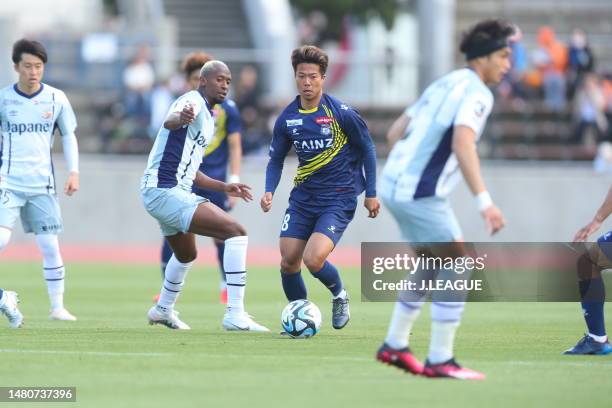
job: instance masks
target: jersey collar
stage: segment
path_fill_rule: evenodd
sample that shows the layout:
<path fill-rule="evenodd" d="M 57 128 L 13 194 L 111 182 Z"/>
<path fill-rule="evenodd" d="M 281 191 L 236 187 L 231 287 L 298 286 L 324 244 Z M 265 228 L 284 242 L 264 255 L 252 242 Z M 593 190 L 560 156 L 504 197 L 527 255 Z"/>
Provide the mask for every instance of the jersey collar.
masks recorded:
<path fill-rule="evenodd" d="M 15 83 L 13 87 L 15 92 L 19 95 L 25 98 L 30 99 L 31 99 L 38 95 L 42 92 L 44 88 L 44 84 L 43 83 L 39 84 L 41 85 L 38 91 L 30 95 L 27 94 L 20 91 L 17 85 L 17 83 Z"/>
<path fill-rule="evenodd" d="M 298 112 L 302 114 L 310 114 L 315 112 L 318 111 L 319 107 L 319 106 L 309 109 L 302 109 L 300 102 L 300 97 L 299 94 L 296 98 L 297 108 L 298 106 Z M 324 97 L 320 98 L 323 99 L 323 98 Z M 319 105 L 321 103 L 320 101 Z"/>
<path fill-rule="evenodd" d="M 208 101 L 203 92 L 202 93 L 200 89 L 198 89 L 198 91 L 205 102 L 205 105 L 210 114 L 212 115 L 214 111 L 213 110 L 213 106 L 210 105 Z"/>

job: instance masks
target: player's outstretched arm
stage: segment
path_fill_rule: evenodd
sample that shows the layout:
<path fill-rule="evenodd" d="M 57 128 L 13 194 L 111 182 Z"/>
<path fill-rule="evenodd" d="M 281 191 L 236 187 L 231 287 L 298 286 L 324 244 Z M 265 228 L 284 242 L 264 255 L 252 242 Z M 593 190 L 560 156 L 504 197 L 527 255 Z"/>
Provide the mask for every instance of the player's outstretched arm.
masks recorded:
<path fill-rule="evenodd" d="M 194 109 L 192 105 L 188 104 L 179 112 L 173 112 L 169 113 L 163 125 L 165 129 L 171 130 L 175 130 L 187 125 L 191 124 L 195 118 L 195 114 Z"/>
<path fill-rule="evenodd" d="M 611 186 L 604 201 L 596 213 L 592 221 L 582 228 L 575 234 L 574 238 L 574 242 L 582 242 L 587 240 L 589 236 L 599 229 L 601 225 L 608 217 L 612 212 L 612 188 Z"/>
<path fill-rule="evenodd" d="M 478 207 L 485 222 L 488 233 L 492 235 L 496 233 L 503 228 L 506 222 L 502 213 L 499 209 L 493 202 L 490 195 L 486 189 L 480 170 L 480 160 L 477 154 L 476 145 L 476 133 L 470 127 L 459 125 L 454 128 L 452 144 L 452 149 L 456 156 L 463 176 L 470 189 L 475 196 L 477 201 Z"/>
<path fill-rule="evenodd" d="M 215 191 L 224 192 L 231 196 L 241 198 L 247 201 L 251 201 L 253 197 L 251 193 L 250 194 L 251 187 L 242 183 L 227 183 L 211 178 L 198 170 L 194 182 L 195 186 L 205 189 Z"/>

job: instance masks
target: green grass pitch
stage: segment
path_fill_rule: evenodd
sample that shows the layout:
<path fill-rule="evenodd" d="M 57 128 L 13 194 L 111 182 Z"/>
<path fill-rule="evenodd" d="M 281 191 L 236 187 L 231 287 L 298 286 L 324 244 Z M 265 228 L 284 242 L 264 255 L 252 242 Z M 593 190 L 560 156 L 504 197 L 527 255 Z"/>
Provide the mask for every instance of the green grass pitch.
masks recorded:
<path fill-rule="evenodd" d="M 311 298 L 323 312 L 322 331 L 313 339 L 295 340 L 280 337 L 280 312 L 286 303 L 281 288 L 277 268 L 254 268 L 249 271 L 246 309 L 261 323 L 273 329 L 272 334 L 228 333 L 221 330 L 223 306 L 218 303 L 218 274 L 214 268 L 196 267 L 191 271 L 177 307 L 182 317 L 194 330 L 187 332 L 172 331 L 160 326 L 150 327 L 146 321 L 146 313 L 160 284 L 158 268 L 151 266 L 68 264 L 66 306 L 80 319 L 76 322 L 52 322 L 47 320 L 48 304 L 42 273 L 37 263 L 1 263 L 2 287 L 20 292 L 22 312 L 26 315 L 25 328 L 10 331 L 4 321 L 0 321 L 0 386 L 77 386 L 77 403 L 53 403 L 52 407 L 238 407 L 491 407 L 510 406 L 537 407 L 611 406 L 612 359 L 608 357 L 562 357 L 561 352 L 575 343 L 584 331 L 579 305 L 571 303 L 470 303 L 457 337 L 456 353 L 459 361 L 469 367 L 484 371 L 488 377 L 485 382 L 464 382 L 414 377 L 375 362 L 372 356 L 384 337 L 393 305 L 389 303 L 360 303 L 359 298 L 359 273 L 357 269 L 344 269 L 342 273 L 353 299 L 351 304 L 352 320 L 343 331 L 332 330 L 330 320 L 331 303 L 325 289 L 310 276 L 305 277 Z M 428 307 L 414 328 L 411 346 L 421 359 L 426 356 L 429 334 Z M 18 407 L 47 405 L 20 403 Z"/>

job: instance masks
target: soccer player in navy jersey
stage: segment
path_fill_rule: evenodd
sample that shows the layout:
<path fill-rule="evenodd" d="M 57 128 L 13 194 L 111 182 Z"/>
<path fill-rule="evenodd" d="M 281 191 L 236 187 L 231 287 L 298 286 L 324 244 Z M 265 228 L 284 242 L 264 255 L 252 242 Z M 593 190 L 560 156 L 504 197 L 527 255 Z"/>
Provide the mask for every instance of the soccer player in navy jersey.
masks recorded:
<path fill-rule="evenodd" d="M 235 102 L 230 99 L 226 99 L 213 107 L 213 115 L 215 122 L 215 131 L 213 139 L 204 154 L 204 159 L 199 169 L 208 176 L 216 180 L 232 183 L 240 183 L 239 175 L 242 156 L 241 139 L 241 123 L 240 114 Z M 193 90 L 198 89 L 200 80 L 200 69 L 212 58 L 204 52 L 195 52 L 187 55 L 183 61 L 182 66 L 189 88 Z M 223 192 L 202 189 L 194 186 L 193 191 L 196 195 L 206 198 L 218 207 L 229 212 L 237 202 L 236 197 L 230 196 Z M 224 241 L 213 238 L 216 247 L 221 278 L 220 291 L 220 300 L 222 304 L 227 304 L 227 290 L 225 273 L 223 267 L 223 256 L 225 248 Z M 163 277 L 166 266 L 172 255 L 172 251 L 167 241 L 163 241 L 161 271 Z M 228 163 L 231 176 L 227 177 Z"/>
<path fill-rule="evenodd" d="M 609 342 L 606 334 L 604 316 L 605 287 L 601 274 L 603 270 L 612 268 L 612 230 L 598 238 L 597 245 L 592 246 L 578 261 L 579 288 L 584 316 L 588 331 L 580 341 L 573 347 L 564 353 L 570 355 L 606 355 L 612 353 L 612 347 Z M 609 216 L 612 212 L 612 187 L 596 213 L 592 221 L 578 231 L 574 238 L 574 242 L 582 242 L 599 229 L 601 225 Z"/>
<path fill-rule="evenodd" d="M 280 179 L 285 157 L 292 146 L 299 159 L 297 174 L 282 223 L 280 235 L 281 269 L 282 286 L 288 301 L 307 298 L 307 291 L 301 273 L 302 260 L 309 271 L 329 289 L 333 296 L 332 324 L 335 329 L 342 329 L 348 322 L 350 317 L 348 296 L 337 269 L 326 260 L 337 244 L 356 210 L 358 196 L 365 190 L 365 206 L 371 219 L 378 215 L 380 204 L 376 196 L 376 158 L 375 149 L 365 122 L 357 111 L 335 98 L 322 92 L 329 59 L 325 52 L 314 46 L 304 46 L 293 50 L 291 58 L 299 95 L 286 107 L 275 123 L 266 174 L 265 192 L 260 202 L 263 211 L 268 212 L 272 206 L 273 196 Z"/>

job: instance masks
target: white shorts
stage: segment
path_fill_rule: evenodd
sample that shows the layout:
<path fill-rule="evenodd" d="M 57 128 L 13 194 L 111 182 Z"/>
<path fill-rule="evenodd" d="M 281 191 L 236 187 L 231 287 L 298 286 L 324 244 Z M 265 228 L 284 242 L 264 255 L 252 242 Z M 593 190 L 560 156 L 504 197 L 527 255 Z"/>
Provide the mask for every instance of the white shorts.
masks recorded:
<path fill-rule="evenodd" d="M 384 196 L 382 198 L 385 205 L 394 217 L 400 228 L 403 239 L 409 242 L 449 242 L 462 239 L 462 234 L 461 229 L 454 213 L 447 199 L 435 196 L 422 198 L 410 201 L 397 201 Z"/>
<path fill-rule="evenodd" d="M 44 234 L 57 234 L 63 231 L 61 213 L 56 195 L 27 193 L 14 190 L 4 189 L 0 189 L 0 226 L 10 229 L 14 228 L 17 218 L 21 218 L 21 222 L 25 233 Z"/>
<path fill-rule="evenodd" d="M 201 203 L 210 201 L 178 187 L 168 188 L 161 188 L 149 187 L 141 189 L 141 197 L 147 212 L 157 220 L 164 236 L 172 236 L 181 232 L 183 233 L 188 232 L 195 212 L 197 208 Z"/>

